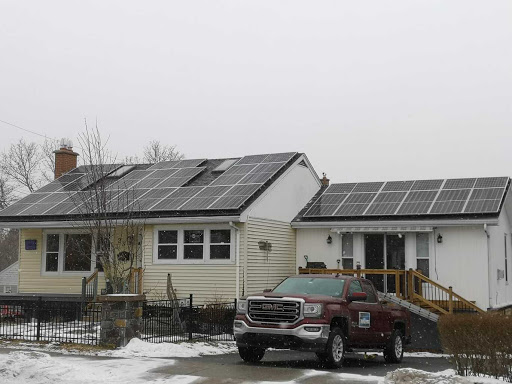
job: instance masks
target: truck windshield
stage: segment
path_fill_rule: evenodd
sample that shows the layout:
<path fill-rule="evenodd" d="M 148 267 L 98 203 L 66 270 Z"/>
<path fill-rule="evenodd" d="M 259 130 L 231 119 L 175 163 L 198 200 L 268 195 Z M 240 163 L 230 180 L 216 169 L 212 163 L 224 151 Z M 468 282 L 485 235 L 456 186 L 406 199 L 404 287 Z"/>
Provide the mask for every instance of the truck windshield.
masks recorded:
<path fill-rule="evenodd" d="M 310 294 L 326 295 L 328 296 L 341 297 L 345 281 L 340 279 L 310 278 L 288 278 L 276 287 L 272 292 L 279 293 Z"/>

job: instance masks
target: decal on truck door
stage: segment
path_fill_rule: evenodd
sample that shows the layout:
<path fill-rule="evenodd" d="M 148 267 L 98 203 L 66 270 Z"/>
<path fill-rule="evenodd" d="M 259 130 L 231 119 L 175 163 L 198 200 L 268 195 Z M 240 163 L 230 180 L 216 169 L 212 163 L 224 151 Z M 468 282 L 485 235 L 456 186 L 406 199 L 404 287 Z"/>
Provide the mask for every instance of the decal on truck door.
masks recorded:
<path fill-rule="evenodd" d="M 370 323 L 371 321 L 369 312 L 359 312 L 359 328 L 370 328 Z"/>

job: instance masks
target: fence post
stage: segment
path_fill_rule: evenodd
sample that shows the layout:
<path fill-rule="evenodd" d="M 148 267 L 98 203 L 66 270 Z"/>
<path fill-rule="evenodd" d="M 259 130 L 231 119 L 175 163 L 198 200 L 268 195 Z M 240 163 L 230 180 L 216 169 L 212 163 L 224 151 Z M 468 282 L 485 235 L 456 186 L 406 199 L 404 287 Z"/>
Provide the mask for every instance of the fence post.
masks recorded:
<path fill-rule="evenodd" d="M 86 300 L 86 277 L 83 277 L 82 280 L 82 299 L 84 303 Z"/>
<path fill-rule="evenodd" d="M 189 334 L 188 336 L 189 340 L 192 340 L 192 333 L 193 317 L 192 319 L 193 311 L 193 294 L 190 294 L 189 301 L 189 318 L 188 323 L 189 321 L 188 328 Z"/>
<path fill-rule="evenodd" d="M 39 297 L 37 302 L 36 311 L 37 323 L 36 340 L 38 341 L 40 340 L 41 326 L 41 315 L 42 301 L 42 297 Z"/>
<path fill-rule="evenodd" d="M 453 314 L 453 291 L 452 286 L 449 286 L 449 314 Z"/>

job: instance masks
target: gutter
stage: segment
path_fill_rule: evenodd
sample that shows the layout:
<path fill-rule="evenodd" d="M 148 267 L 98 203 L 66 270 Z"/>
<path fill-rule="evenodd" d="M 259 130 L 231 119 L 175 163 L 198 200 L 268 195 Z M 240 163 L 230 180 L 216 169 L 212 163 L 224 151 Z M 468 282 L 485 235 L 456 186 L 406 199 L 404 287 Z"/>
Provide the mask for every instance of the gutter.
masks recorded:
<path fill-rule="evenodd" d="M 172 217 L 158 218 L 138 219 L 128 220 L 133 223 L 151 225 L 166 224 L 199 223 L 219 223 L 240 222 L 240 216 L 202 216 L 200 217 Z M 77 221 L 55 221 L 31 222 L 27 221 L 13 222 L 0 222 L 0 227 L 7 228 L 21 229 L 36 228 L 74 228 L 84 226 L 85 220 L 79 220 Z M 126 219 L 109 221 L 114 224 L 118 223 L 120 225 L 126 224 L 127 220 Z"/>
<path fill-rule="evenodd" d="M 483 227 L 484 232 L 486 236 L 487 250 L 488 270 L 488 292 L 489 308 L 493 307 L 492 303 L 491 286 L 492 273 L 491 269 L 490 250 L 490 235 L 487 228 L 487 224 L 484 224 Z"/>
<path fill-rule="evenodd" d="M 372 221 L 342 221 L 310 222 L 292 222 L 291 224 L 292 228 L 334 228 L 342 226 L 345 227 L 357 227 L 361 228 L 376 227 L 390 227 L 419 226 L 451 227 L 454 226 L 481 225 L 498 225 L 498 218 L 486 218 L 484 219 L 476 219 L 458 220 L 454 219 L 442 220 L 416 220 Z"/>
<path fill-rule="evenodd" d="M 240 229 L 231 221 L 230 220 L 229 224 L 231 228 L 233 228 L 236 232 L 235 243 L 236 241 L 235 247 L 236 269 L 236 289 L 235 287 L 236 297 L 237 301 L 240 297 L 240 249 L 239 251 L 240 245 Z"/>

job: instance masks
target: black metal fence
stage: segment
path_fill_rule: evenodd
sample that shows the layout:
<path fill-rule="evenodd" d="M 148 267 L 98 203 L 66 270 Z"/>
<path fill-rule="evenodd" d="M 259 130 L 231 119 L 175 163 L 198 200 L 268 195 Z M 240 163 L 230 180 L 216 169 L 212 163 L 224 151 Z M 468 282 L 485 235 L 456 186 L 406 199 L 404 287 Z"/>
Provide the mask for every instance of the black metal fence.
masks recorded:
<path fill-rule="evenodd" d="M 194 306 L 192 294 L 188 298 L 184 298 L 173 301 L 169 300 L 145 301 L 143 308 L 143 314 L 144 330 L 141 338 L 146 341 L 155 343 L 168 342 L 176 342 L 193 340 L 216 341 L 224 341 L 233 340 L 233 322 L 236 310 L 236 301 L 224 303 L 213 303 Z"/>
<path fill-rule="evenodd" d="M 19 339 L 33 341 L 38 341 L 87 344 L 95 345 L 99 344 L 100 338 L 101 310 L 101 304 L 64 301 L 49 301 L 40 297 L 33 300 L 0 300 L 0 338 L 11 339 Z"/>

